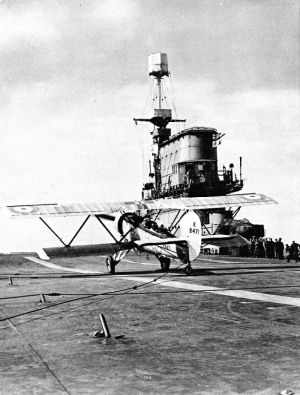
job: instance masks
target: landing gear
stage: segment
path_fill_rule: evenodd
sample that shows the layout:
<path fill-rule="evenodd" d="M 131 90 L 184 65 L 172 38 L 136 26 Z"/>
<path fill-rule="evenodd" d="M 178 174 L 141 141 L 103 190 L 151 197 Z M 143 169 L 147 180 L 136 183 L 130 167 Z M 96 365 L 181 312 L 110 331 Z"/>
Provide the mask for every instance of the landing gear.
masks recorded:
<path fill-rule="evenodd" d="M 186 274 L 187 275 L 191 275 L 192 271 L 192 268 L 190 264 L 188 264 L 184 269 L 184 270 Z"/>
<path fill-rule="evenodd" d="M 117 265 L 118 261 L 115 261 L 111 255 L 108 258 L 107 256 L 106 263 L 107 269 L 109 273 L 114 274 L 115 272 L 115 266 Z"/>
<path fill-rule="evenodd" d="M 160 257 L 159 259 L 161 266 L 161 270 L 164 272 L 168 272 L 170 267 L 170 258 L 164 257 Z"/>

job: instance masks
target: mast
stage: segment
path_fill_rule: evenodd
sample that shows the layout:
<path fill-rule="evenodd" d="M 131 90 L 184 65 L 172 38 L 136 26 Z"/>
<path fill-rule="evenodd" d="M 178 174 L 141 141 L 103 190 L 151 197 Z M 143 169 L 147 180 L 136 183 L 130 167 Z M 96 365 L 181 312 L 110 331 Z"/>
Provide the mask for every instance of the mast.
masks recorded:
<path fill-rule="evenodd" d="M 171 129 L 167 127 L 170 122 L 185 122 L 185 120 L 172 119 L 172 109 L 164 109 L 162 103 L 162 81 L 164 77 L 169 77 L 170 73 L 168 69 L 168 65 L 167 54 L 163 53 L 156 53 L 148 56 L 148 68 L 149 76 L 153 76 L 156 81 L 156 90 L 155 94 L 158 99 L 158 108 L 154 108 L 149 114 L 149 118 L 134 118 L 135 123 L 142 122 L 151 122 L 155 127 L 152 134 L 153 138 L 153 143 L 157 145 L 157 154 L 154 155 L 153 163 L 155 180 L 155 188 L 158 193 L 161 185 L 161 180 L 160 147 L 162 143 L 169 139 L 171 135 Z M 150 170 L 150 176 L 152 174 Z"/>

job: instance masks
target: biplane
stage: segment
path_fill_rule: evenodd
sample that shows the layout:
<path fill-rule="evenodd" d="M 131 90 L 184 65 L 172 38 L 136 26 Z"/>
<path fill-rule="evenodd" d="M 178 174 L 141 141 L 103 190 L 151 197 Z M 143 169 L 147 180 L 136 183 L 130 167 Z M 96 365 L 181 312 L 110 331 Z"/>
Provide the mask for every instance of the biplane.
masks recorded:
<path fill-rule="evenodd" d="M 114 275 L 117 264 L 132 250 L 143 252 L 156 256 L 161 266 L 161 271 L 169 271 L 171 259 L 178 259 L 185 265 L 184 270 L 188 276 L 192 273 L 191 263 L 199 256 L 202 243 L 211 243 L 217 239 L 225 239 L 231 236 L 217 234 L 203 236 L 201 220 L 194 210 L 212 210 L 238 208 L 247 206 L 278 203 L 265 195 L 251 194 L 237 194 L 224 196 L 185 198 L 150 200 L 122 202 L 110 202 L 66 204 L 18 205 L 7 207 L 12 218 L 39 218 L 59 239 L 67 250 L 71 252 L 73 242 L 90 217 L 94 216 L 109 234 L 113 237 L 116 247 L 116 252 L 108 256 L 106 262 L 108 272 Z M 69 243 L 65 243 L 44 219 L 48 217 L 66 217 L 69 216 L 85 216 L 86 218 Z M 159 224 L 157 220 L 161 215 L 173 212 L 173 220 L 166 226 Z M 117 232 L 118 238 L 107 227 L 106 221 L 113 221 Z M 49 259 L 44 250 L 37 251 L 41 259 Z"/>

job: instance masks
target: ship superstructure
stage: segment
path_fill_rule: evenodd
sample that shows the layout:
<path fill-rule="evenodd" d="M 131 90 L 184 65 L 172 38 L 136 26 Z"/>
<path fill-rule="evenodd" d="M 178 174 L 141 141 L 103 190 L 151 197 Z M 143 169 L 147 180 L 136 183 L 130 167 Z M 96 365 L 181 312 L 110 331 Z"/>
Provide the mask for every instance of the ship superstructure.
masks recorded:
<path fill-rule="evenodd" d="M 149 54 L 148 61 L 149 76 L 154 78 L 155 82 L 154 98 L 153 99 L 154 107 L 150 112 L 148 117 L 134 118 L 135 123 L 146 122 L 153 124 L 154 128 L 151 133 L 154 147 L 149 165 L 149 171 L 148 178 L 143 185 L 142 198 L 146 200 L 161 198 L 222 196 L 239 191 L 245 186 L 242 177 L 242 157 L 238 158 L 240 162 L 239 179 L 234 172 L 234 164 L 230 164 L 228 169 L 224 166 L 219 171 L 217 150 L 224 134 L 219 133 L 215 128 L 199 126 L 184 129 L 174 134 L 171 133 L 170 123 L 185 123 L 185 119 L 173 119 L 172 109 L 166 107 L 164 84 L 164 79 L 170 76 L 167 57 L 166 53 Z M 199 211 L 197 213 L 201 220 L 203 235 L 220 233 L 227 234 L 237 233 L 248 238 L 254 235 L 259 237 L 264 235 L 263 225 L 251 225 L 248 220 L 236 221 L 235 217 L 240 209 L 233 211 L 224 209 Z M 165 220 L 167 228 L 174 220 L 171 213 Z"/>
<path fill-rule="evenodd" d="M 167 197 L 200 196 L 213 196 L 224 195 L 241 190 L 243 186 L 241 171 L 242 161 L 240 157 L 240 179 L 233 174 L 233 164 L 229 165 L 229 170 L 224 167 L 218 171 L 218 160 L 217 149 L 223 135 L 213 128 L 207 127 L 196 127 L 185 129 L 173 135 L 168 127 L 170 123 L 180 122 L 184 123 L 186 119 L 172 119 L 172 109 L 164 108 L 165 102 L 163 94 L 163 77 L 169 77 L 167 55 L 163 53 L 149 54 L 148 61 L 149 75 L 156 80 L 155 99 L 155 106 L 147 118 L 135 118 L 134 122 L 150 122 L 155 126 L 152 132 L 153 144 L 157 147 L 150 162 L 149 177 L 143 188 L 143 198 L 148 199 Z"/>

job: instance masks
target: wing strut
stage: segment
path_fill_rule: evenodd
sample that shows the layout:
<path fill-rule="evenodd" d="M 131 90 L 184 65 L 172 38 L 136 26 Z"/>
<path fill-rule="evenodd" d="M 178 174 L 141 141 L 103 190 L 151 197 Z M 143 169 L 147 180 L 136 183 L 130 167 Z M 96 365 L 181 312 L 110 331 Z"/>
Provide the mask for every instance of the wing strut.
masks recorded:
<path fill-rule="evenodd" d="M 172 231 L 173 229 L 173 225 L 178 217 L 180 213 L 180 210 L 178 210 L 176 215 L 174 219 L 169 227 L 169 230 Z"/>
<path fill-rule="evenodd" d="M 210 236 L 211 234 L 210 230 L 206 227 L 206 226 L 202 217 L 200 217 L 201 224 L 205 229 L 207 231 Z"/>
<path fill-rule="evenodd" d="M 162 210 L 160 210 L 162 209 L 158 210 L 158 212 L 154 220 L 155 222 L 157 220 Z"/>
<path fill-rule="evenodd" d="M 90 217 L 90 215 L 87 216 L 87 217 L 76 233 L 67 246 L 71 246 L 71 244 L 77 236 L 86 223 Z"/>
<path fill-rule="evenodd" d="M 68 248 L 68 245 L 64 243 L 64 242 L 57 234 L 47 223 L 43 218 L 39 217 L 39 218 L 50 230 L 60 241 L 64 246 Z"/>
<path fill-rule="evenodd" d="M 38 217 L 46 226 L 58 239 L 66 248 L 70 249 L 71 245 L 86 223 L 91 216 L 92 215 L 88 215 L 68 244 L 65 243 L 62 239 L 50 226 L 42 217 Z M 127 236 L 130 233 L 131 229 L 124 235 L 122 237 L 119 242 L 103 222 L 100 218 L 100 215 L 94 215 L 101 224 L 105 229 L 111 236 L 117 244 L 120 244 Z"/>
<path fill-rule="evenodd" d="M 226 214 L 225 216 L 218 226 L 214 233 L 214 234 L 218 234 L 217 233 L 221 227 L 223 227 L 228 228 L 240 210 L 241 208 L 241 206 L 234 211 L 231 217 L 232 218 L 226 218 Z M 229 213 L 231 209 L 231 207 L 228 212 Z"/>
<path fill-rule="evenodd" d="M 70 248 L 72 243 L 75 239 L 88 220 L 90 217 L 90 215 L 88 215 L 78 230 L 68 244 L 66 244 L 50 226 L 43 218 L 39 217 L 39 218 L 48 228 L 60 241 L 65 247 Z"/>
<path fill-rule="evenodd" d="M 118 243 L 121 243 L 127 236 L 132 230 L 133 229 L 130 229 L 125 233 L 126 234 L 122 236 Z"/>
<path fill-rule="evenodd" d="M 183 217 L 187 214 L 188 210 L 185 210 L 181 217 L 179 219 L 176 223 L 177 224 L 173 225 L 172 229 L 175 229 L 176 227 Z M 175 236 L 176 232 L 176 230 L 174 234 Z"/>
<path fill-rule="evenodd" d="M 118 241 L 115 237 L 106 226 L 101 220 L 99 216 L 97 215 L 94 216 L 97 218 L 97 219 L 105 229 L 111 236 L 114 240 L 117 244 L 118 242 Z"/>

